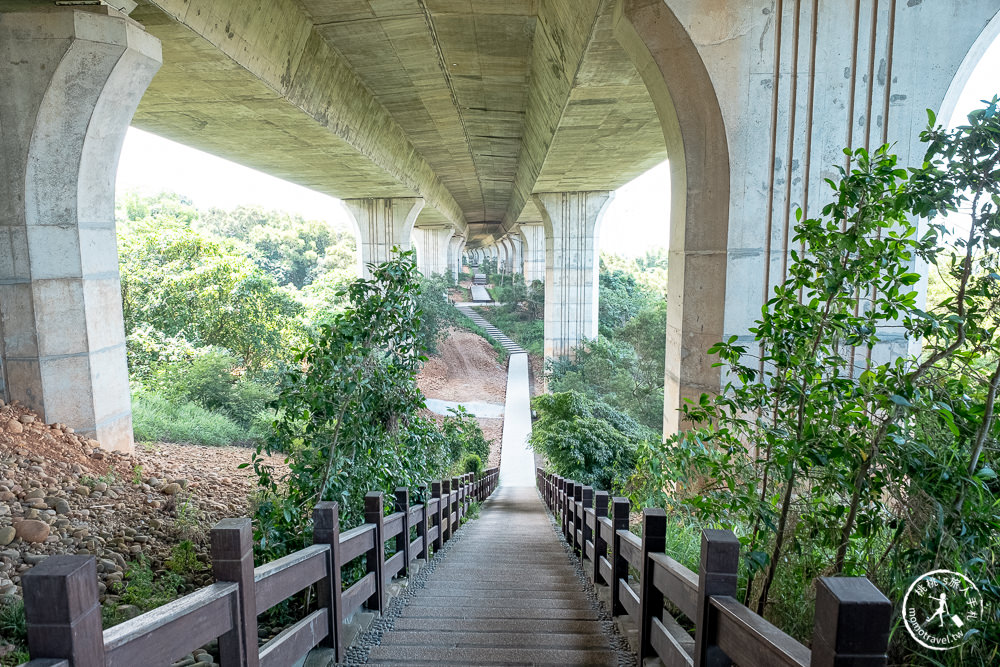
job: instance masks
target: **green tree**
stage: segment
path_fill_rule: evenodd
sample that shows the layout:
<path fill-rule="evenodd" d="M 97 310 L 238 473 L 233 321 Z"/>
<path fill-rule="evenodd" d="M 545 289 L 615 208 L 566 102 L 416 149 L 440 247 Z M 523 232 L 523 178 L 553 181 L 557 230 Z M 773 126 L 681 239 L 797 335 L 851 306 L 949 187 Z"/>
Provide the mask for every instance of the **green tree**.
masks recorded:
<path fill-rule="evenodd" d="M 652 497 L 689 508 L 703 521 L 743 522 L 748 576 L 743 596 L 761 612 L 769 611 L 773 590 L 826 573 L 866 574 L 898 600 L 915 573 L 949 565 L 970 574 L 990 601 L 991 611 L 953 659 L 988 664 L 997 658 L 998 601 L 996 536 L 1000 523 L 996 493 L 995 401 L 1000 375 L 996 345 L 1000 304 L 1000 122 L 995 99 L 954 132 L 933 126 L 920 136 L 929 145 L 923 166 L 906 171 L 887 149 L 848 152 L 853 167 L 831 184 L 834 198 L 816 219 L 798 218 L 794 236 L 805 252 L 792 251 L 788 279 L 776 288 L 753 332 L 753 347 L 734 337 L 713 347 L 729 381 L 719 396 L 703 396 L 683 410 L 694 429 L 672 437 L 668 445 L 643 448 L 639 467 Z M 923 310 L 917 304 L 915 261 L 943 262 L 955 291 Z M 940 251 L 938 212 L 959 210 L 970 214 L 970 229 L 953 250 Z M 891 332 L 924 346 L 920 355 L 879 358 L 874 349 Z M 909 650 L 899 638 L 893 648 L 905 662 Z M 918 219 L 925 218 L 926 233 L 918 233 Z"/>
<path fill-rule="evenodd" d="M 362 498 L 366 492 L 380 489 L 388 493 L 398 486 L 414 487 L 445 474 L 464 451 L 450 436 L 475 440 L 473 429 L 461 418 L 443 431 L 419 413 L 425 402 L 416 384 L 416 374 L 426 357 L 420 332 L 420 278 L 410 250 L 371 268 L 371 279 L 358 279 L 344 289 L 349 306 L 336 313 L 295 351 L 294 364 L 281 379 L 273 437 L 254 454 L 253 463 L 263 495 L 256 512 L 258 549 L 269 558 L 302 547 L 309 532 L 307 526 L 312 507 L 320 500 L 338 500 L 345 527 L 362 521 Z M 288 473 L 279 476 L 262 455 L 266 451 L 288 452 Z"/>
<path fill-rule="evenodd" d="M 184 222 L 160 217 L 135 222 L 125 227 L 119 237 L 123 308 L 127 333 L 148 326 L 168 337 L 182 337 L 198 346 L 218 346 L 232 351 L 247 367 L 258 369 L 281 356 L 296 326 L 294 316 L 302 309 L 287 292 L 283 291 L 245 255 L 228 243 L 210 238 L 191 229 Z"/>

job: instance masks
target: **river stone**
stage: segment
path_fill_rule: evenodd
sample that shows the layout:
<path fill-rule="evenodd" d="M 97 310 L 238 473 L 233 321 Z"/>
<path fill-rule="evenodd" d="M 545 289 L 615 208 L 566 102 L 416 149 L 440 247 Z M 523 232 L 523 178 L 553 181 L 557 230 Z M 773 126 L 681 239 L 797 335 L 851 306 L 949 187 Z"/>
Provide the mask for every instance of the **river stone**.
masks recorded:
<path fill-rule="evenodd" d="M 15 420 L 11 419 L 6 422 L 5 428 L 8 433 L 15 434 L 21 434 L 23 431 L 23 427 L 21 423 Z"/>
<path fill-rule="evenodd" d="M 6 546 L 10 544 L 16 536 L 16 532 L 14 528 L 10 526 L 6 526 L 1 528 L 0 529 L 0 546 Z"/>
<path fill-rule="evenodd" d="M 37 543 L 44 542 L 49 535 L 50 531 L 50 527 L 47 523 L 37 520 L 26 520 L 18 523 L 14 526 L 17 536 L 26 542 Z"/>
<path fill-rule="evenodd" d="M 164 486 L 161 490 L 163 494 L 168 495 L 174 495 L 181 492 L 182 488 L 180 484 L 176 483 L 171 483 Z"/>

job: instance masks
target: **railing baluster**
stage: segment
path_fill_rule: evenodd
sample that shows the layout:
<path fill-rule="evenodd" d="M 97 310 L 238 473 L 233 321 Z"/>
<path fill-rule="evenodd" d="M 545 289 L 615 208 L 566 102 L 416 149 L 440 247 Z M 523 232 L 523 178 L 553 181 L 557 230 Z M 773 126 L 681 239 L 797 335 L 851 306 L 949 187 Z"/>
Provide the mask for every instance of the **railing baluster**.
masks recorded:
<path fill-rule="evenodd" d="M 698 601 L 696 627 L 694 664 L 699 667 L 726 667 L 731 664 L 731 659 L 717 646 L 717 614 L 708 599 L 714 595 L 735 597 L 737 590 L 737 575 L 740 543 L 730 530 L 706 529 L 702 531 L 701 555 L 698 574 L 699 578 Z"/>
<path fill-rule="evenodd" d="M 402 532 L 396 538 L 395 542 L 396 552 L 404 552 L 404 563 L 399 575 L 403 577 L 408 576 L 409 572 L 409 565 L 411 556 L 410 551 L 410 532 L 409 509 L 409 493 L 406 487 L 400 487 L 395 490 L 395 495 L 394 512 L 403 512 L 403 521 Z"/>
<path fill-rule="evenodd" d="M 593 541 L 590 527 L 587 522 L 587 514 L 586 510 L 593 506 L 593 495 L 594 491 L 591 486 L 583 486 L 581 494 L 581 502 L 582 506 L 581 517 L 581 565 L 587 560 L 586 549 L 586 545 L 588 541 Z"/>
<path fill-rule="evenodd" d="M 608 546 L 607 542 L 601 537 L 601 529 L 600 518 L 608 516 L 609 497 L 607 492 L 603 491 L 596 491 L 594 496 L 595 522 L 593 539 L 594 545 L 593 576 L 593 581 L 595 586 L 600 582 L 607 584 L 610 582 L 603 582 L 603 577 L 601 576 L 600 565 L 601 558 L 607 558 Z"/>
<path fill-rule="evenodd" d="M 612 613 L 617 616 L 628 613 L 620 601 L 619 580 L 623 579 L 627 581 L 628 577 L 628 561 L 621 555 L 620 538 L 616 532 L 623 529 L 627 531 L 629 524 L 630 503 L 627 498 L 615 497 L 612 503 L 612 519 L 614 531 L 612 545 L 613 554 L 612 563 L 612 580 L 609 584 L 612 592 Z"/>
<path fill-rule="evenodd" d="M 810 667 L 839 667 L 843 665 L 870 667 L 887 665 L 887 651 L 892 610 L 892 604 L 867 578 L 819 578 L 816 583 L 816 596 L 815 619 Z"/>
<path fill-rule="evenodd" d="M 451 480 L 442 480 L 442 503 L 444 506 L 444 518 L 446 529 L 444 529 L 444 542 L 448 541 L 451 537 L 452 532 L 454 527 L 451 518 Z"/>
<path fill-rule="evenodd" d="M 342 625 L 343 619 L 341 565 L 340 552 L 339 507 L 336 501 L 322 501 L 317 504 L 313 511 L 313 544 L 327 544 L 330 550 L 327 563 L 328 577 L 318 583 L 318 605 L 328 609 L 328 635 L 319 646 L 334 649 L 337 661 L 343 661 L 345 653 L 342 635 Z"/>
<path fill-rule="evenodd" d="M 579 551 L 583 549 L 580 539 L 582 536 L 582 527 L 583 519 L 582 502 L 583 486 L 577 482 L 574 487 L 573 498 L 571 502 L 573 510 L 572 537 L 571 544 L 575 549 Z"/>
<path fill-rule="evenodd" d="M 574 514 L 575 490 L 575 482 L 568 480 L 565 484 L 565 490 L 563 528 L 565 537 L 572 548 L 574 541 L 572 533 L 573 527 L 575 525 Z"/>
<path fill-rule="evenodd" d="M 45 559 L 22 576 L 25 615 L 29 653 L 35 661 L 43 659 L 68 659 L 74 667 L 105 667 L 105 657 L 102 630 L 101 608 L 98 597 L 96 562 L 92 556 L 55 555 Z"/>
<path fill-rule="evenodd" d="M 666 512 L 659 508 L 645 508 L 643 512 L 643 525 L 641 547 L 639 629 L 640 662 L 647 657 L 656 656 L 651 641 L 652 621 L 654 617 L 659 618 L 664 608 L 664 595 L 653 585 L 653 563 L 649 557 L 650 553 L 663 553 L 665 549 L 666 521 Z"/>
<path fill-rule="evenodd" d="M 443 514 L 442 510 L 443 500 L 443 491 L 441 482 L 432 482 L 431 486 L 432 490 L 432 497 L 438 500 L 437 507 L 435 514 L 435 522 L 438 529 L 433 545 L 435 555 L 443 547 L 444 537 Z"/>
<path fill-rule="evenodd" d="M 237 583 L 239 591 L 238 598 L 239 632 L 226 634 L 219 638 L 220 664 L 224 667 L 255 667 L 259 664 L 257 648 L 258 633 L 257 628 L 256 587 L 254 576 L 253 535 L 250 518 L 231 518 L 222 520 L 213 527 L 210 533 L 212 569 L 216 581 Z"/>
<path fill-rule="evenodd" d="M 381 614 L 385 612 L 385 603 L 386 599 L 384 577 L 384 500 L 382 492 L 369 492 L 364 498 L 365 522 L 374 524 L 375 542 L 373 547 L 368 553 L 366 559 L 366 572 L 375 574 L 375 580 L 376 589 L 366 603 L 366 607 Z"/>
<path fill-rule="evenodd" d="M 421 555 L 425 562 L 430 561 L 428 533 L 429 522 L 428 515 L 428 510 L 429 506 L 426 486 L 420 486 L 418 489 L 420 496 L 423 500 L 423 510 L 421 514 L 421 518 L 418 522 L 417 527 L 417 534 L 421 541 Z"/>

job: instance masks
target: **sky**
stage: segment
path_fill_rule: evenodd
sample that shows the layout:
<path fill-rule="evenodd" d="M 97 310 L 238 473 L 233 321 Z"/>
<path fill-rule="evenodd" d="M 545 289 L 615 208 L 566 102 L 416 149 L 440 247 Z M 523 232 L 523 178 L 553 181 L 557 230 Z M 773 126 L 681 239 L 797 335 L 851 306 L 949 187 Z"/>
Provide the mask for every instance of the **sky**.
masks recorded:
<path fill-rule="evenodd" d="M 256 205 L 298 214 L 308 219 L 322 219 L 347 229 L 354 228 L 350 217 L 339 200 L 131 127 L 123 145 L 117 178 L 117 192 L 136 191 L 146 194 L 172 191 L 188 197 L 200 208 L 234 208 L 240 205 Z M 670 197 L 668 163 L 664 162 L 619 189 L 606 212 L 602 227 L 615 230 L 615 234 L 603 234 L 599 241 L 601 250 L 629 257 L 643 256 L 648 250 L 668 247 L 669 229 L 666 223 Z M 962 122 L 969 111 L 1000 90 L 1000 39 L 987 49 L 960 97 L 949 124 L 953 126 Z"/>

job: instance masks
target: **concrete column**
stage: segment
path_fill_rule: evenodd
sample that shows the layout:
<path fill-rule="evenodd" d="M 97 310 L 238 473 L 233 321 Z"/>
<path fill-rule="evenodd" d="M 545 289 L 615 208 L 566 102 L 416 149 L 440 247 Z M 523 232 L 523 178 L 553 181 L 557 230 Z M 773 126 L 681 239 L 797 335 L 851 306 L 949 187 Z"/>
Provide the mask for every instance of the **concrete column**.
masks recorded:
<path fill-rule="evenodd" d="M 523 259 L 521 238 L 519 234 L 506 237 L 511 250 L 512 273 L 523 274 Z"/>
<path fill-rule="evenodd" d="M 160 43 L 135 22 L 109 7 L 0 14 L 0 224 L 0 319 L 2 323 L 4 394 L 38 411 L 46 422 L 59 422 L 98 439 L 106 449 L 131 450 L 133 439 L 114 214 L 114 186 L 121 144 L 139 100 L 162 61 Z"/>
<path fill-rule="evenodd" d="M 415 228 L 411 234 L 417 246 L 417 254 L 418 268 L 424 276 L 442 275 L 449 271 L 449 261 L 450 243 L 454 233 L 453 229 L 449 227 L 439 228 Z"/>
<path fill-rule="evenodd" d="M 465 243 L 464 237 L 460 236 L 452 236 L 449 244 L 448 261 L 448 268 L 453 280 L 457 280 L 461 271 L 463 260 L 463 251 Z"/>
<path fill-rule="evenodd" d="M 606 191 L 547 193 L 532 195 L 535 203 L 542 215 L 545 232 L 546 260 L 544 346 L 546 360 L 568 357 L 583 338 L 596 338 L 598 329 L 598 271 L 599 267 L 597 238 L 600 221 L 614 193 Z"/>
<path fill-rule="evenodd" d="M 500 257 L 500 264 L 499 268 L 500 272 L 507 274 L 511 272 L 512 254 L 510 246 L 506 237 L 500 239 L 497 244 Z"/>
<path fill-rule="evenodd" d="M 415 221 L 425 202 L 423 198 L 368 198 L 344 200 L 344 204 L 356 223 L 359 230 L 361 273 L 365 278 L 370 277 L 369 264 L 381 264 L 390 258 L 392 248 L 397 247 L 402 251 L 409 250 Z"/>
<path fill-rule="evenodd" d="M 546 260 L 545 249 L 545 234 L 544 225 L 540 222 L 536 224 L 520 224 L 520 232 L 522 243 L 523 267 L 525 283 L 530 284 L 536 280 L 545 281 L 545 264 Z"/>

